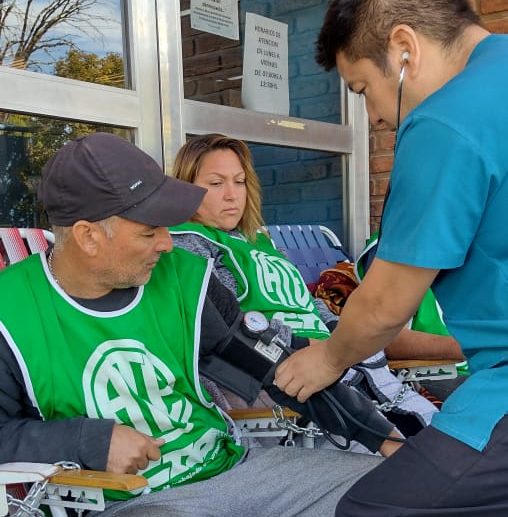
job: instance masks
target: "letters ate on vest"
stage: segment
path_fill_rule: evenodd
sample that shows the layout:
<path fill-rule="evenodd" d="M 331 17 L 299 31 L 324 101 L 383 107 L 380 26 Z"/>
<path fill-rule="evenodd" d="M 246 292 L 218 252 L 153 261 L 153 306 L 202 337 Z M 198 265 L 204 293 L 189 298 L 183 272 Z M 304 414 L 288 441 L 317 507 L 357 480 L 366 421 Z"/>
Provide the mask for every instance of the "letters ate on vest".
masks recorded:
<path fill-rule="evenodd" d="M 242 234 L 233 235 L 221 230 L 196 223 L 184 223 L 184 224 L 170 228 L 171 234 L 196 234 L 211 242 L 223 251 L 223 263 L 232 272 L 237 284 L 237 298 L 243 311 L 256 310 L 262 312 L 269 319 L 275 318 L 292 328 L 293 333 L 300 336 L 324 339 L 329 336 L 328 329 L 321 319 L 312 300 L 312 296 L 296 267 L 280 252 L 274 247 L 270 239 L 263 232 L 258 232 L 256 243 L 252 244 Z"/>

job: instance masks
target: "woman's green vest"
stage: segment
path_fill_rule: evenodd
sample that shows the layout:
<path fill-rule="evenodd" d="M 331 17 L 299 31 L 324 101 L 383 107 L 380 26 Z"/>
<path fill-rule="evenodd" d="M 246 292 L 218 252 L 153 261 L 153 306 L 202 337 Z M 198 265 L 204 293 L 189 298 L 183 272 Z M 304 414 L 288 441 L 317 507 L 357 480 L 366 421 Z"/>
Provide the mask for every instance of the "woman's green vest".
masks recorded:
<path fill-rule="evenodd" d="M 241 458 L 243 451 L 228 434 L 226 422 L 206 391 L 201 388 L 197 369 L 201 312 L 212 265 L 182 249 L 162 256 L 147 285 L 140 287 L 136 298 L 123 309 L 110 312 L 99 312 L 82 307 L 64 293 L 49 275 L 44 255 L 35 255 L 6 269 L 0 276 L 0 292 L 11 294 L 0 298 L 1 329 L 21 368 L 28 394 L 44 420 L 68 419 L 78 416 L 112 419 L 153 437 L 165 439 L 160 460 L 151 462 L 143 473 L 153 490 L 207 479 L 228 470 Z M 125 494 L 109 492 L 106 497 L 113 499 L 127 498 Z"/>
<path fill-rule="evenodd" d="M 231 272 L 237 283 L 237 298 L 243 311 L 255 310 L 264 313 L 268 319 L 275 318 L 292 328 L 293 333 L 300 336 L 322 339 L 329 337 L 328 329 L 321 319 L 308 289 L 300 273 L 286 257 L 274 247 L 270 239 L 264 233 L 258 232 L 256 243 L 250 243 L 241 233 L 231 234 L 221 230 L 196 223 L 185 223 L 178 226 L 169 228 L 172 234 L 196 234 L 211 242 L 223 251 L 222 262 Z"/>

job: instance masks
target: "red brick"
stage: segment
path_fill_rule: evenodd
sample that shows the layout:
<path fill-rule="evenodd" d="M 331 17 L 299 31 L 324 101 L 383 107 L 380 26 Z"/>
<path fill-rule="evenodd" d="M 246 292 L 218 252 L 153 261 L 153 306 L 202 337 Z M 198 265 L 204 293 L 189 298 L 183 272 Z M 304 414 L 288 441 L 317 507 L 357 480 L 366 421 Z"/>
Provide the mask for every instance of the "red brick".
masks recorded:
<path fill-rule="evenodd" d="M 386 156 L 374 156 L 369 159 L 370 165 L 370 170 L 371 174 L 374 174 L 382 172 L 390 172 L 393 164 L 393 155 Z"/>
<path fill-rule="evenodd" d="M 223 100 L 225 105 L 233 107 L 242 108 L 243 106 L 241 102 L 241 93 L 240 89 L 231 89 L 224 92 L 223 96 Z"/>
<path fill-rule="evenodd" d="M 371 234 L 379 230 L 381 217 L 370 217 L 370 228 Z"/>
<path fill-rule="evenodd" d="M 221 37 L 213 34 L 207 33 L 203 33 L 195 38 L 196 46 L 196 52 L 199 54 L 203 54 L 232 47 L 237 47 L 241 44 L 237 41 Z"/>
<path fill-rule="evenodd" d="M 371 216 L 375 217 L 379 217 L 381 216 L 384 200 L 383 196 L 379 198 L 371 198 L 370 205 L 370 212 Z"/>
<path fill-rule="evenodd" d="M 480 5 L 480 10 L 482 14 L 496 13 L 497 12 L 508 11 L 508 0 L 481 0 Z"/>
<path fill-rule="evenodd" d="M 191 58 L 186 59 L 183 64 L 184 66 L 184 77 L 202 76 L 209 73 L 220 70 L 219 55 L 196 56 Z"/>
<path fill-rule="evenodd" d="M 194 55 L 194 40 L 191 38 L 187 38 L 182 41 L 182 53 L 183 59 L 190 57 Z"/>
<path fill-rule="evenodd" d="M 237 47 L 226 49 L 221 52 L 221 63 L 224 69 L 225 68 L 242 67 L 243 63 L 243 49 L 238 46 Z"/>
<path fill-rule="evenodd" d="M 484 24 L 487 30 L 491 31 L 489 32 L 504 34 L 508 33 L 508 17 L 505 18 L 484 20 Z"/>
<path fill-rule="evenodd" d="M 369 137 L 369 153 L 374 153 L 376 149 L 376 141 L 375 134 L 372 132 L 370 132 Z"/>
<path fill-rule="evenodd" d="M 181 18 L 181 30 L 182 38 L 185 38 L 189 36 L 195 36 L 201 33 L 200 32 L 200 31 L 196 29 L 192 29 L 191 25 L 190 24 L 190 16 L 185 16 Z"/>
<path fill-rule="evenodd" d="M 377 174 L 372 176 L 369 182 L 370 190 L 370 195 L 372 196 L 385 195 L 389 181 L 389 175 L 382 174 Z"/>
<path fill-rule="evenodd" d="M 196 95 L 198 87 L 198 81 L 196 80 L 190 80 L 184 79 L 184 94 L 185 98 L 192 98 Z"/>
<path fill-rule="evenodd" d="M 391 131 L 376 131 L 375 134 L 376 143 L 375 148 L 378 151 L 393 151 L 395 143 L 395 132 Z"/>
<path fill-rule="evenodd" d="M 211 93 L 235 88 L 240 89 L 241 87 L 241 79 L 230 80 L 231 77 L 237 77 L 242 75 L 242 68 L 237 68 L 235 69 L 227 69 L 226 71 L 222 71 L 206 76 L 198 77 L 198 93 L 201 95 L 205 95 Z"/>

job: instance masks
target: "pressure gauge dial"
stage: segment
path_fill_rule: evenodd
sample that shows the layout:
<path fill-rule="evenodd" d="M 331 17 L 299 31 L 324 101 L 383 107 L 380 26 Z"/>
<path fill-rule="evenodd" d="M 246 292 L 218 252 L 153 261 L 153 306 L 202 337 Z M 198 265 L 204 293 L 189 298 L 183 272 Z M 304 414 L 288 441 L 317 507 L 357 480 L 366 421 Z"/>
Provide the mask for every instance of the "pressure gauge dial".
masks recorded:
<path fill-rule="evenodd" d="M 261 312 L 257 311 L 249 311 L 244 314 L 243 323 L 244 327 L 248 334 L 255 338 L 264 332 L 269 328 L 269 323 L 266 317 Z"/>

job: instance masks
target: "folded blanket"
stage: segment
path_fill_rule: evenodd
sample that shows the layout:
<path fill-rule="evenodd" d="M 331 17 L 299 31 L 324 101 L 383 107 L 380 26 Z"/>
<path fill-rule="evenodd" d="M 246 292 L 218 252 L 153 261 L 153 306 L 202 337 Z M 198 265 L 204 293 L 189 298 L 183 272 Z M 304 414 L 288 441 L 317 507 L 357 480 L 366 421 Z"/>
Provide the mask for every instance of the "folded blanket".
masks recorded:
<path fill-rule="evenodd" d="M 322 299 L 331 311 L 339 315 L 348 297 L 354 289 L 359 285 L 354 270 L 354 264 L 345 262 L 338 262 L 334 268 L 330 268 L 323 271 L 315 285 L 314 296 Z"/>

